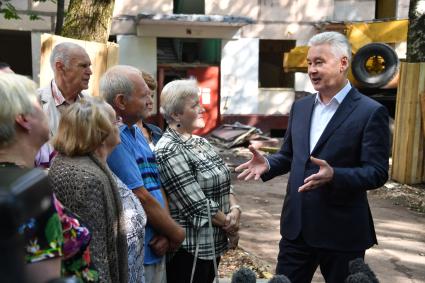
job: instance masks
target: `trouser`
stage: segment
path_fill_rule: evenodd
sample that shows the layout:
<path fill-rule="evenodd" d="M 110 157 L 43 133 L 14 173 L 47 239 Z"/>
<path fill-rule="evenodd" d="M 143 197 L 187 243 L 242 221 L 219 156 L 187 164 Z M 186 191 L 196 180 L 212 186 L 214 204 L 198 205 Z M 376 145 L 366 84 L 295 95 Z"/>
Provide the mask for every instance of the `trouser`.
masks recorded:
<path fill-rule="evenodd" d="M 165 255 L 160 262 L 156 264 L 148 265 L 144 265 L 144 273 L 145 283 L 167 283 L 166 280 L 165 258 Z"/>
<path fill-rule="evenodd" d="M 349 274 L 348 266 L 348 262 L 356 258 L 364 258 L 365 251 L 353 251 L 347 252 L 330 250 L 311 247 L 305 242 L 301 235 L 294 240 L 289 240 L 283 237 L 282 238 L 279 244 L 279 248 L 278 261 L 276 269 L 276 274 L 282 274 L 288 277 L 292 283 L 310 283 L 317 268 L 319 265 L 322 274 L 327 283 L 343 283 Z"/>
<path fill-rule="evenodd" d="M 179 249 L 175 255 L 172 258 L 166 265 L 167 275 L 167 283 L 190 283 L 190 281 L 194 259 L 195 256 L 183 249 Z M 213 283 L 215 276 L 214 265 L 213 260 L 203 260 L 198 258 L 197 260 L 193 283 Z M 217 267 L 221 257 L 217 257 Z"/>

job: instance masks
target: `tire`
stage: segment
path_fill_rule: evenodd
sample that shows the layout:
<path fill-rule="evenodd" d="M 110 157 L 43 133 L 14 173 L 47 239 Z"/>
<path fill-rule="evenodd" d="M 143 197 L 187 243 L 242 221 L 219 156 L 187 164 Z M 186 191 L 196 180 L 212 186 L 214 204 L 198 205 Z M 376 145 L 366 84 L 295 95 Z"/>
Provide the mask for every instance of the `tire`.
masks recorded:
<path fill-rule="evenodd" d="M 382 43 L 371 43 L 360 48 L 354 56 L 352 62 L 352 74 L 362 87 L 371 88 L 377 88 L 382 87 L 389 83 L 394 77 L 397 74 L 399 66 L 399 59 L 393 48 L 386 44 Z"/>

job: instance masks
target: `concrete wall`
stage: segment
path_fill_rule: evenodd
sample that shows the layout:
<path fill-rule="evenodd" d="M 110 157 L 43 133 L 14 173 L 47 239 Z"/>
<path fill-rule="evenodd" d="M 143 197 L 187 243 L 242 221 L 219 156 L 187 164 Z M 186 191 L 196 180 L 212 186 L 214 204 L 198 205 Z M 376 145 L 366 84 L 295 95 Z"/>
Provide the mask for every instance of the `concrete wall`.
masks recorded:
<path fill-rule="evenodd" d="M 228 26 L 219 26 L 197 25 L 193 25 L 190 23 L 173 23 L 161 24 L 143 23 L 137 27 L 137 35 L 144 37 L 159 37 L 182 38 L 218 38 L 235 39 L 240 37 L 240 33 L 238 27 Z"/>
<path fill-rule="evenodd" d="M 397 5 L 396 14 L 397 18 L 403 19 L 404 18 L 408 18 L 408 12 L 409 8 L 410 0 L 399 0 L 397 1 Z"/>
<path fill-rule="evenodd" d="M 156 79 L 157 69 L 157 46 L 155 37 L 139 37 L 131 35 L 123 35 L 121 36 L 117 36 L 117 42 L 119 45 L 119 64 L 124 65 L 129 65 L 148 72 L 152 74 Z M 155 96 L 154 101 L 153 114 L 156 114 L 156 108 L 157 110 L 156 103 L 157 100 Z"/>
<path fill-rule="evenodd" d="M 260 88 L 258 96 L 258 113 L 253 114 L 277 115 L 277 114 L 284 115 L 289 115 L 291 108 L 295 98 L 295 93 L 292 89 L 274 88 Z"/>
<path fill-rule="evenodd" d="M 113 16 L 124 15 L 136 15 L 142 12 L 145 13 L 173 14 L 173 0 L 116 0 L 114 8 Z"/>
<path fill-rule="evenodd" d="M 375 0 L 354 0 L 356 1 L 348 0 L 335 0 L 333 12 L 333 20 L 340 21 L 354 21 L 371 20 L 375 18 Z"/>
<path fill-rule="evenodd" d="M 221 93 L 220 114 L 254 114 L 258 113 L 259 106 L 258 95 L 258 69 L 259 47 L 259 39 L 253 38 L 246 38 L 235 41 L 222 41 L 221 79 Z"/>
<path fill-rule="evenodd" d="M 257 21 L 260 8 L 258 4 L 259 0 L 245 0 L 241 1 L 227 0 L 205 0 L 205 14 L 210 15 L 225 15 L 242 16 L 249 17 Z"/>

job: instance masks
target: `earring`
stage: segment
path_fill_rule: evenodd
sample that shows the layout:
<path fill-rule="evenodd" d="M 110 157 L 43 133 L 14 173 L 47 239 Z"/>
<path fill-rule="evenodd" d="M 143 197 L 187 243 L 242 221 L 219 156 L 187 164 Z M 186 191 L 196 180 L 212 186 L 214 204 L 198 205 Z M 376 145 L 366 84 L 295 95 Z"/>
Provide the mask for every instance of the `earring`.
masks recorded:
<path fill-rule="evenodd" d="M 178 128 L 181 127 L 180 123 L 177 123 L 176 125 Z"/>

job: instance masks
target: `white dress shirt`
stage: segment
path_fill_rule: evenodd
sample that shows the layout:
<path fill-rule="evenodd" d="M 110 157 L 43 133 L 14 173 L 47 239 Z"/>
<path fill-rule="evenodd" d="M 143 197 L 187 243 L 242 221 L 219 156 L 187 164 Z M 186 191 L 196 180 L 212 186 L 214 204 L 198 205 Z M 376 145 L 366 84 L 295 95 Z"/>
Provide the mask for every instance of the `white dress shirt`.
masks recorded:
<path fill-rule="evenodd" d="M 341 89 L 327 104 L 323 103 L 320 97 L 319 93 L 316 94 L 315 103 L 311 119 L 310 136 L 310 153 L 312 152 L 318 141 L 320 137 L 324 131 L 329 122 L 348 93 L 351 89 L 351 85 L 348 81 L 344 88 Z"/>

